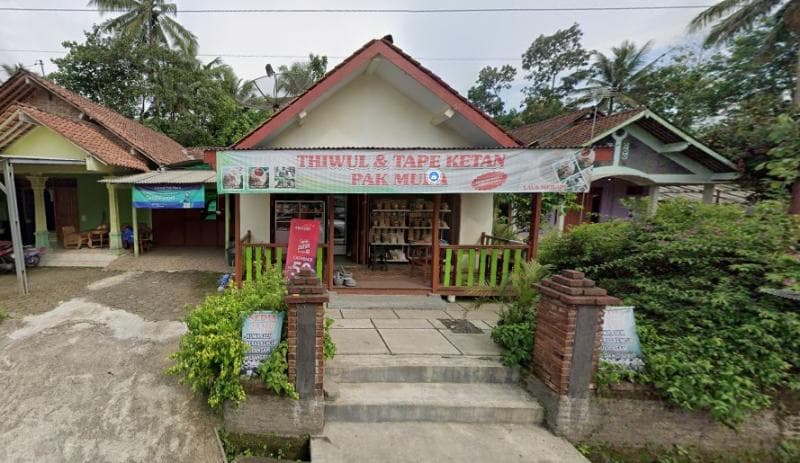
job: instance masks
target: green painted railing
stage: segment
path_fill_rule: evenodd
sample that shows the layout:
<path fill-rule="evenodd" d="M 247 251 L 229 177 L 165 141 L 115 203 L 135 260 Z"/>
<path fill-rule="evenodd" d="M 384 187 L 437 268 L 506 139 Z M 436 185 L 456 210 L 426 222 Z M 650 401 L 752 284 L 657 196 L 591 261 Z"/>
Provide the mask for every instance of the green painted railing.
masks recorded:
<path fill-rule="evenodd" d="M 274 271 L 282 272 L 284 268 L 287 246 L 273 243 L 242 243 L 242 261 L 243 269 L 242 276 L 244 281 L 249 281 L 258 280 L 264 275 Z M 322 244 L 317 247 L 316 266 L 316 273 L 320 280 L 324 282 L 325 256 L 326 245 Z"/>
<path fill-rule="evenodd" d="M 440 266 L 438 292 L 443 294 L 484 295 L 498 294 L 507 290 L 511 272 L 516 271 L 527 257 L 528 249 L 527 245 L 521 244 L 484 244 L 480 245 L 441 245 Z"/>

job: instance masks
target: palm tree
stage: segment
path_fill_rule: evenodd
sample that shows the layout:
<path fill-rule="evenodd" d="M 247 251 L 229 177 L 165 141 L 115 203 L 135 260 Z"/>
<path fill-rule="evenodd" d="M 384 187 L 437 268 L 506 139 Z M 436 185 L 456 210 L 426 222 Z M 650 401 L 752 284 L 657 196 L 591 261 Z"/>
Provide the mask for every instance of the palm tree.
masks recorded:
<path fill-rule="evenodd" d="M 163 45 L 168 47 L 173 46 L 188 53 L 197 50 L 197 40 L 195 35 L 171 17 L 177 15 L 177 5 L 173 3 L 167 3 L 163 0 L 89 0 L 89 6 L 96 6 L 101 14 L 117 12 L 123 12 L 118 16 L 107 20 L 99 26 L 102 30 L 132 35 L 139 38 L 144 43 L 151 46 Z"/>
<path fill-rule="evenodd" d="M 768 20 L 772 28 L 765 39 L 763 47 L 766 51 L 773 45 L 782 40 L 788 40 L 797 46 L 800 30 L 800 0 L 724 0 L 705 10 L 692 20 L 689 26 L 690 31 L 698 31 L 712 24 L 710 32 L 705 41 L 706 45 L 713 45 L 727 42 L 735 37 L 739 33 Z M 789 214 L 800 214 L 800 178 L 794 182 L 792 189 L 792 197 Z M 798 53 L 795 71 L 795 89 L 793 97 L 793 101 L 796 107 L 800 108 L 800 53 Z"/>
<path fill-rule="evenodd" d="M 593 75 L 587 80 L 588 86 L 577 91 L 585 94 L 584 99 L 595 99 L 600 100 L 597 106 L 606 106 L 608 113 L 612 113 L 615 106 L 615 100 L 621 100 L 625 103 L 632 106 L 639 106 L 634 97 L 636 85 L 641 83 L 661 57 L 646 63 L 646 57 L 652 47 L 652 40 L 639 47 L 633 42 L 626 40 L 616 47 L 612 47 L 611 54 L 607 55 L 600 52 L 594 52 L 595 59 L 592 65 Z"/>
<path fill-rule="evenodd" d="M 283 93 L 287 96 L 292 97 L 300 95 L 324 75 L 327 67 L 327 57 L 311 54 L 308 61 L 300 62 L 295 62 L 288 66 L 283 65 L 278 68 L 278 77 L 276 85 L 276 93 Z"/>

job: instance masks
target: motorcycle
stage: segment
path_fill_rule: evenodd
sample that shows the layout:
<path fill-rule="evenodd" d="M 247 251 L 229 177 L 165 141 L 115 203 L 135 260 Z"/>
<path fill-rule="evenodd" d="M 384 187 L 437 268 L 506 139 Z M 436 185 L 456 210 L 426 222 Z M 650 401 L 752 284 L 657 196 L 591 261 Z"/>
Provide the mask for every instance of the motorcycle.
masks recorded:
<path fill-rule="evenodd" d="M 9 241 L 0 241 L 0 271 L 5 272 L 15 271 L 15 257 L 13 251 L 13 244 Z M 47 248 L 37 248 L 33 246 L 24 246 L 24 259 L 26 267 L 35 267 L 39 265 L 42 256 L 45 252 Z"/>

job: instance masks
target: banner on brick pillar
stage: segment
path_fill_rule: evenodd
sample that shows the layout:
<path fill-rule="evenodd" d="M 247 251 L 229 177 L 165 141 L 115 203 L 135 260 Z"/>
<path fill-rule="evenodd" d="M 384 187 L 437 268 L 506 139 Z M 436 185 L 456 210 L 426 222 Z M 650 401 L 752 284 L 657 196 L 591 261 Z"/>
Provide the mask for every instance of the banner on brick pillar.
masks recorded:
<path fill-rule="evenodd" d="M 634 314 L 634 307 L 628 306 L 607 306 L 604 313 L 601 349 L 601 360 L 621 365 L 636 370 L 641 369 L 644 365 L 639 338 L 636 329 Z"/>
<path fill-rule="evenodd" d="M 285 277 L 290 280 L 301 270 L 307 269 L 316 274 L 316 257 L 320 234 L 320 222 L 316 220 L 300 219 L 291 219 L 287 254 L 284 272 Z"/>

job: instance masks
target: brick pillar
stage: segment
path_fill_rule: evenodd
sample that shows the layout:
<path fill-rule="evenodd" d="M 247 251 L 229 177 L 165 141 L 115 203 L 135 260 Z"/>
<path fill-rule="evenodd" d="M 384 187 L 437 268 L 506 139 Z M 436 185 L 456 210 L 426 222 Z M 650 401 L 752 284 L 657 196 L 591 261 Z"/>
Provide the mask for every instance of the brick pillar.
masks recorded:
<path fill-rule="evenodd" d="M 312 270 L 305 269 L 298 273 L 288 284 L 288 293 L 286 297 L 288 334 L 287 339 L 288 349 L 289 379 L 294 383 L 299 394 L 302 399 L 322 397 L 323 389 L 324 362 L 323 357 L 324 304 L 329 300 L 327 291 Z"/>
<path fill-rule="evenodd" d="M 543 281 L 537 287 L 540 292 L 540 296 L 534 342 L 533 359 L 533 373 L 550 389 L 560 396 L 579 397 L 586 397 L 593 386 L 593 381 L 598 365 L 602 332 L 603 314 L 606 305 L 618 305 L 620 300 L 608 296 L 606 290 L 598 287 L 580 271 L 566 270 L 561 273 Z"/>

